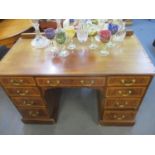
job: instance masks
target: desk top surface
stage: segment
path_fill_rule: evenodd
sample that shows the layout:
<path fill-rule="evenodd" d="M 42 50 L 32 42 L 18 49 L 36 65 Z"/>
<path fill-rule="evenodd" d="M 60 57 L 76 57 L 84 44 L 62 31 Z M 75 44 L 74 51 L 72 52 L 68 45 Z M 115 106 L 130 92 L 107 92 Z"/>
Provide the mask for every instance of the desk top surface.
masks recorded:
<path fill-rule="evenodd" d="M 31 39 L 23 39 L 21 37 L 8 53 L 2 60 L 0 64 L 0 76 L 6 75 L 10 76 L 11 75 L 19 75 L 28 76 L 32 75 L 37 76 L 82 76 L 90 75 L 88 76 L 101 75 L 120 75 L 137 74 L 135 75 L 155 74 L 155 68 L 147 54 L 135 35 L 131 36 L 132 37 L 127 37 L 122 44 L 110 50 L 110 55 L 103 57 L 98 54 L 100 52 L 86 51 L 87 52 L 76 51 L 72 54 L 71 54 L 66 58 L 56 58 L 52 59 L 50 52 L 45 51 L 45 49 L 36 49 L 31 46 Z"/>
<path fill-rule="evenodd" d="M 17 35 L 23 32 L 32 27 L 32 21 L 29 19 L 7 19 L 0 22 L 0 40 L 6 39 Z"/>

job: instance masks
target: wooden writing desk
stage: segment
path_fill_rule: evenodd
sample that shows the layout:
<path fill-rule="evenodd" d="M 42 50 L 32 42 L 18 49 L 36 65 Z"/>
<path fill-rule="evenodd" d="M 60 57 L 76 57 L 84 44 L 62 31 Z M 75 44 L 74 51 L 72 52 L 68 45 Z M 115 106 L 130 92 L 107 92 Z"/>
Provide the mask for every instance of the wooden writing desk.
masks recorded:
<path fill-rule="evenodd" d="M 0 80 L 3 87 L 7 94 L 10 98 L 23 117 L 23 121 L 27 123 L 55 123 L 58 109 L 58 104 L 61 93 L 61 88 L 70 87 L 84 87 L 96 89 L 98 94 L 99 120 L 100 124 L 115 125 L 133 125 L 135 121 L 135 116 L 155 72 L 155 68 L 142 46 L 134 35 L 130 37 L 126 37 L 125 41 L 118 47 L 116 47 L 110 51 L 110 55 L 106 57 L 102 57 L 96 52 L 91 51 L 83 53 L 77 50 L 65 59 L 57 58 L 52 60 L 51 53 L 44 50 L 36 49 L 31 46 L 31 39 L 20 38 L 2 61 L 0 67 Z"/>

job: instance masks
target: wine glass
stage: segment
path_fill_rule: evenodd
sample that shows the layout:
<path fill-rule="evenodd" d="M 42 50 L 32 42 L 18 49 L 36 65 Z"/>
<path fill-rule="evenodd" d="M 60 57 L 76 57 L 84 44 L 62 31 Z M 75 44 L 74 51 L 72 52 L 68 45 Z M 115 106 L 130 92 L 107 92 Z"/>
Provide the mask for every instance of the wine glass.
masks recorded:
<path fill-rule="evenodd" d="M 32 22 L 32 24 L 35 30 L 36 35 L 34 39 L 32 40 L 31 45 L 36 48 L 44 48 L 48 46 L 50 42 L 47 38 L 41 35 L 39 28 L 39 20 L 35 19 L 33 19 Z"/>
<path fill-rule="evenodd" d="M 70 43 L 69 44 L 67 48 L 71 50 L 75 49 L 76 47 L 76 46 L 73 41 L 74 35 L 75 37 L 76 32 L 73 26 L 69 26 L 65 28 L 65 32 L 67 37 L 68 38 Z"/>
<path fill-rule="evenodd" d="M 125 22 L 122 20 L 117 20 L 118 24 L 118 31 L 115 35 L 114 40 L 115 42 L 119 43 L 123 42 L 126 35 Z"/>
<path fill-rule="evenodd" d="M 64 49 L 64 44 L 66 40 L 66 36 L 64 31 L 61 29 L 59 29 L 56 34 L 56 41 L 59 45 L 60 49 L 60 51 L 59 55 L 62 57 L 66 57 L 70 54 L 69 53 L 68 51 Z"/>
<path fill-rule="evenodd" d="M 100 52 L 100 53 L 102 56 L 106 56 L 109 55 L 109 51 L 107 49 L 107 43 L 110 41 L 111 33 L 109 30 L 101 30 L 99 33 L 100 40 L 103 44 L 102 48 Z"/>
<path fill-rule="evenodd" d="M 110 40 L 108 44 L 108 48 L 109 46 L 110 48 L 115 46 L 115 42 L 114 44 L 113 39 L 118 31 L 118 25 L 114 24 L 111 22 L 110 22 L 108 26 L 108 31 L 109 29 L 111 33 L 111 37 Z"/>
<path fill-rule="evenodd" d="M 78 40 L 82 43 L 86 42 L 88 38 L 88 31 L 85 24 L 84 20 L 81 20 L 77 29 L 77 36 Z"/>
<path fill-rule="evenodd" d="M 97 30 L 96 25 L 92 24 L 90 24 L 88 28 L 89 35 L 91 39 L 91 44 L 89 46 L 90 49 L 96 49 L 98 47 L 95 41 L 96 41 L 95 38 L 95 37 L 97 34 Z"/>
<path fill-rule="evenodd" d="M 45 34 L 46 37 L 51 40 L 51 42 L 49 48 L 47 50 L 51 51 L 54 55 L 57 51 L 57 49 L 55 45 L 54 44 L 54 40 L 53 42 L 55 35 L 55 29 L 51 28 L 48 28 L 44 30 Z"/>

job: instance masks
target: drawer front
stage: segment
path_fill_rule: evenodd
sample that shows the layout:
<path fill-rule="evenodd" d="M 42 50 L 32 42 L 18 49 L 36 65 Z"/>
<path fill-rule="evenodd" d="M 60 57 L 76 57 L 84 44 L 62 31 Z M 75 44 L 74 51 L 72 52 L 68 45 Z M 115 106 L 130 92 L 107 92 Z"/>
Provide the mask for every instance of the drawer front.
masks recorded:
<path fill-rule="evenodd" d="M 103 116 L 103 120 L 106 121 L 122 122 L 129 121 L 133 121 L 135 117 L 135 113 L 136 115 L 135 111 L 105 111 Z"/>
<path fill-rule="evenodd" d="M 151 78 L 150 76 L 109 76 L 107 82 L 108 86 L 146 86 L 148 85 Z"/>
<path fill-rule="evenodd" d="M 31 77 L 2 77 L 1 79 L 1 83 L 5 86 L 35 86 L 36 84 L 35 85 L 35 80 Z"/>
<path fill-rule="evenodd" d="M 106 96 L 107 97 L 142 97 L 144 95 L 146 88 L 144 87 L 127 87 L 129 88 L 125 87 L 109 87 L 108 89 L 107 87 Z"/>
<path fill-rule="evenodd" d="M 75 77 L 71 78 L 59 78 L 61 77 L 57 78 L 50 78 L 46 77 L 48 78 L 36 78 L 37 84 L 40 86 L 49 86 L 58 87 L 67 86 L 65 87 L 74 86 L 78 86 L 82 87 L 81 86 L 85 87 L 98 86 L 104 86 L 105 84 L 105 78 L 103 77 L 94 77 L 96 78 L 91 77 L 87 77 L 73 78 Z"/>
<path fill-rule="evenodd" d="M 114 110 L 121 109 L 135 109 L 133 110 L 137 109 L 141 101 L 141 99 L 139 98 L 134 99 L 130 98 L 115 98 L 111 99 L 110 97 L 110 99 L 106 99 L 104 103 L 104 109 L 116 109 Z"/>
<path fill-rule="evenodd" d="M 38 88 L 36 87 L 13 87 L 15 88 L 11 87 L 6 87 L 8 88 L 5 88 L 7 92 L 10 96 L 39 96 L 40 94 L 40 92 Z"/>
<path fill-rule="evenodd" d="M 46 106 L 46 105 L 42 98 L 40 97 L 12 97 L 12 99 L 15 105 L 19 107 L 33 107 L 42 106 Z"/>
<path fill-rule="evenodd" d="M 20 112 L 25 119 L 34 119 L 45 118 L 49 118 L 49 114 L 46 108 L 40 108 L 38 109 L 19 109 Z"/>

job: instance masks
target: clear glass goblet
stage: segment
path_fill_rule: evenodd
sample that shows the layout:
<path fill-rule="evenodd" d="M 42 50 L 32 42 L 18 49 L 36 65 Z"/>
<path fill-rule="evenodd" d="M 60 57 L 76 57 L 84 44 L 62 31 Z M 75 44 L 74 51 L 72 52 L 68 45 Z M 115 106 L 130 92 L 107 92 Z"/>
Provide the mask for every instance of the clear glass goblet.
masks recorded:
<path fill-rule="evenodd" d="M 118 30 L 113 39 L 116 43 L 120 43 L 124 41 L 126 34 L 125 22 L 122 21 L 124 20 L 117 20 L 118 24 Z"/>

